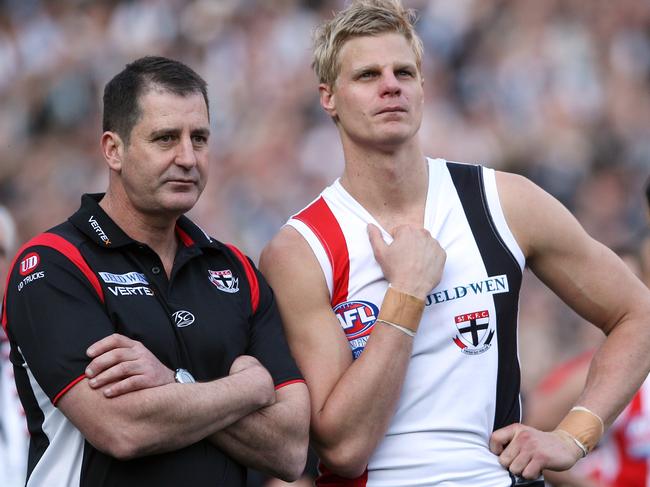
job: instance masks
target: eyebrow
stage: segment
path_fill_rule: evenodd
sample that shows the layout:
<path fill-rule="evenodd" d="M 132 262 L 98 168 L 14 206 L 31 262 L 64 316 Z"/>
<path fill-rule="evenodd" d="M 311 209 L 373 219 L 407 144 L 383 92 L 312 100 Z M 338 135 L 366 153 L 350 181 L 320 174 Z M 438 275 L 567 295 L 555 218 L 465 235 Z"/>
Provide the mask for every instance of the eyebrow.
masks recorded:
<path fill-rule="evenodd" d="M 176 128 L 165 128 L 161 129 L 155 130 L 149 136 L 152 141 L 159 137 L 167 135 L 171 135 L 178 136 L 183 130 Z M 207 138 L 210 134 L 210 130 L 204 126 L 199 128 L 193 129 L 189 132 L 193 136 L 199 135 L 203 136 Z"/>
<path fill-rule="evenodd" d="M 351 73 L 353 77 L 361 74 L 368 71 L 379 71 L 382 69 L 380 65 L 374 63 L 372 64 L 364 65 L 357 68 L 353 69 Z M 393 70 L 412 69 L 416 69 L 417 67 L 415 63 L 407 62 L 400 62 L 392 66 Z"/>

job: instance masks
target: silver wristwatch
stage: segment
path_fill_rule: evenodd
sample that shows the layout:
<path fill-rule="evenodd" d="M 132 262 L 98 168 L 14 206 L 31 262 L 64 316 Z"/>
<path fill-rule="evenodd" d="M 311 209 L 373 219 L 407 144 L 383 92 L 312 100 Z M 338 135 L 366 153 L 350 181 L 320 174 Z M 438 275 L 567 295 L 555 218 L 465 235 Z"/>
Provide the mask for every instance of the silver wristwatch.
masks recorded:
<path fill-rule="evenodd" d="M 178 368 L 175 372 L 174 377 L 175 382 L 183 384 L 192 383 L 196 382 L 194 378 L 191 373 L 187 370 L 182 368 Z"/>

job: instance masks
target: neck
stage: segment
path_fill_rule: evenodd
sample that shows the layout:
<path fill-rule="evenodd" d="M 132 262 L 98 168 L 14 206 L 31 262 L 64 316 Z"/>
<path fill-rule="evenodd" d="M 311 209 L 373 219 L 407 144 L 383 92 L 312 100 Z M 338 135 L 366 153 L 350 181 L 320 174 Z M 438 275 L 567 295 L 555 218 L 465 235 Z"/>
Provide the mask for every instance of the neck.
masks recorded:
<path fill-rule="evenodd" d="M 399 216 L 409 222 L 422 225 L 428 187 L 428 169 L 425 158 L 418 144 L 414 144 L 392 151 L 377 151 L 359 150 L 355 147 L 344 148 L 346 164 L 340 184 L 379 221 L 392 221 Z"/>
<path fill-rule="evenodd" d="M 156 252 L 163 264 L 169 276 L 179 244 L 175 229 L 177 217 L 171 218 L 167 215 L 163 216 L 143 213 L 136 210 L 132 205 L 128 204 L 128 199 L 118 197 L 109 190 L 99 204 L 111 219 L 132 239 L 147 245 Z"/>

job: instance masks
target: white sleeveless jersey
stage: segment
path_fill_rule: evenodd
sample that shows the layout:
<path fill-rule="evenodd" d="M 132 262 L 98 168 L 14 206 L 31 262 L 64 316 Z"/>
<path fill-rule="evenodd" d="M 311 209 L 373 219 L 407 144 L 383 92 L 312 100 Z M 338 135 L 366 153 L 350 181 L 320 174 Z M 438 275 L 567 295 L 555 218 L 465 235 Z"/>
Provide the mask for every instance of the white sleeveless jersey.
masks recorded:
<path fill-rule="evenodd" d="M 515 482 L 488 448 L 489 435 L 496 429 L 520 420 L 519 384 L 520 380 L 516 338 L 519 290 L 525 258 L 507 225 L 499 202 L 493 170 L 476 166 L 429 159 L 429 181 L 424 224 L 448 254 L 441 282 L 427 297 L 425 309 L 413 346 L 412 355 L 397 408 L 386 433 L 370 460 L 365 474 L 357 480 L 345 480 L 328 473 L 325 465 L 320 467 L 322 475 L 316 485 L 401 487 L 430 485 L 500 487 L 512 486 Z M 347 336 L 354 359 L 361 354 L 372 330 L 388 284 L 374 256 L 367 233 L 368 223 L 379 224 L 337 181 L 287 223 L 306 239 L 321 265 L 331 296 L 331 304 Z M 382 229 L 385 241 L 391 243 L 391 236 Z"/>

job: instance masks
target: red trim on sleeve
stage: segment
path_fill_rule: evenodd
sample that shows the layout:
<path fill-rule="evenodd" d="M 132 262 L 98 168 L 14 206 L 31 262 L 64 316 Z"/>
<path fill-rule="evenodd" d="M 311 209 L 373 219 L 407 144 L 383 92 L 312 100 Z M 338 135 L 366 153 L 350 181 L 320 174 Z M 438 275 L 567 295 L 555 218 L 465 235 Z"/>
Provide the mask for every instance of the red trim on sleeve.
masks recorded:
<path fill-rule="evenodd" d="M 85 378 L 86 378 L 86 374 L 82 374 L 82 375 L 75 379 L 70 383 L 54 397 L 53 402 L 52 400 L 53 405 L 56 405 L 60 398 L 79 382 Z"/>
<path fill-rule="evenodd" d="M 177 225 L 176 228 L 176 232 L 183 244 L 187 247 L 194 245 L 194 242 L 190 236 Z"/>
<path fill-rule="evenodd" d="M 331 302 L 332 308 L 348 299 L 349 276 L 350 270 L 349 253 L 345 238 L 340 226 L 334 215 L 324 199 L 320 197 L 309 206 L 293 217 L 307 225 L 319 239 L 328 256 L 333 272 L 333 289 Z"/>
<path fill-rule="evenodd" d="M 84 275 L 88 280 L 96 292 L 100 300 L 104 303 L 104 294 L 100 283 L 96 275 L 91 269 L 79 251 L 78 248 L 62 237 L 52 233 L 44 233 L 32 239 L 22 246 L 12 261 L 7 277 L 5 291 L 5 295 L 3 299 L 2 322 L 2 326 L 6 332 L 7 328 L 6 305 L 6 297 L 10 278 L 14 267 L 18 259 L 27 248 L 38 246 L 48 247 L 58 251 L 70 260 Z"/>
<path fill-rule="evenodd" d="M 276 391 L 286 386 L 297 383 L 306 383 L 304 379 L 294 379 L 296 380 L 292 380 L 286 381 L 275 386 L 275 389 Z"/>
<path fill-rule="evenodd" d="M 344 478 L 337 475 L 332 472 L 321 462 L 318 467 L 318 469 L 320 474 L 316 480 L 314 485 L 318 487 L 364 487 L 367 485 L 368 475 L 367 467 L 362 475 L 354 479 Z"/>
<path fill-rule="evenodd" d="M 253 315 L 257 312 L 259 301 L 259 283 L 255 272 L 247 257 L 236 247 L 231 244 L 227 244 L 228 247 L 241 262 L 244 267 L 249 284 L 251 297 L 251 304 Z"/>

